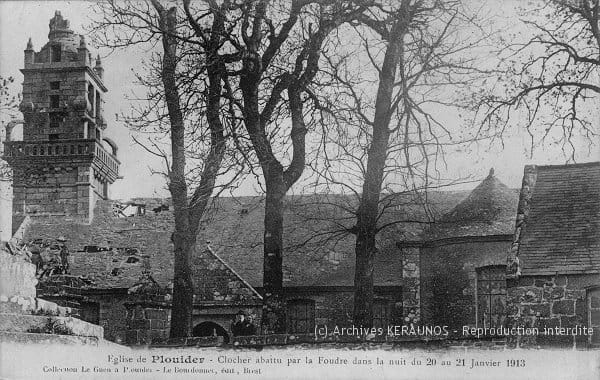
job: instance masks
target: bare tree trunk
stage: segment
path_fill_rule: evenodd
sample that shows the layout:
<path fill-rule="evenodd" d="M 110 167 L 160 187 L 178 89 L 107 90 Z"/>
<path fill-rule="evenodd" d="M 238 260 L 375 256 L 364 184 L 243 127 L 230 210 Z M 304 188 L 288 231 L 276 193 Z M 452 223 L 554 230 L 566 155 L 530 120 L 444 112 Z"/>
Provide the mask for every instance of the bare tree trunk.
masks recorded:
<path fill-rule="evenodd" d="M 176 79 L 177 56 L 176 19 L 175 7 L 166 10 L 157 0 L 151 0 L 159 16 L 164 53 L 161 77 L 164 87 L 171 128 L 171 140 L 172 162 L 169 174 L 169 188 L 173 200 L 175 227 L 172 239 L 174 246 L 174 262 L 173 295 L 171 315 L 170 338 L 190 336 L 192 319 L 194 288 L 191 270 L 191 259 L 194 255 L 199 224 L 214 188 L 216 180 L 226 149 L 223 126 L 219 118 L 221 87 L 221 67 L 217 65 L 208 65 L 209 88 L 207 118 L 210 130 L 210 150 L 205 160 L 200 182 L 190 200 L 188 200 L 188 188 L 185 175 L 185 128 Z"/>
<path fill-rule="evenodd" d="M 263 285 L 264 289 L 263 317 L 262 324 L 264 333 L 281 333 L 285 331 L 285 308 L 283 302 L 283 280 L 282 257 L 283 225 L 283 201 L 287 190 L 283 180 L 283 172 L 279 165 L 279 170 L 275 168 L 265 175 L 266 187 L 266 195 L 264 229 Z"/>
<path fill-rule="evenodd" d="M 175 230 L 172 236 L 172 241 L 174 245 L 174 271 L 170 337 L 184 337 L 189 336 L 193 306 L 193 283 L 191 273 L 191 255 L 195 245 L 195 234 L 191 230 L 188 210 L 187 187 L 185 175 L 185 146 L 184 135 L 185 129 L 179 94 L 175 77 L 177 61 L 177 42 L 175 38 L 176 24 L 175 8 L 165 10 L 157 1 L 153 0 L 153 4 L 157 11 L 161 30 L 164 56 L 161 77 L 164 87 L 171 128 L 171 140 L 172 162 L 169 174 L 169 188 L 173 201 L 175 225 Z"/>
<path fill-rule="evenodd" d="M 363 188 L 357 215 L 355 252 L 356 258 L 355 273 L 354 316 L 353 320 L 356 325 L 372 327 L 373 313 L 374 283 L 373 271 L 374 267 L 374 259 L 377 250 L 376 243 L 377 226 L 379 210 L 379 199 L 382 185 L 390 132 L 389 125 L 392 112 L 392 99 L 397 68 L 401 52 L 403 30 L 406 28 L 402 19 L 395 23 L 388 38 L 388 43 L 379 77 L 379 85 L 376 100 L 372 141 L 368 153 L 367 166 Z"/>

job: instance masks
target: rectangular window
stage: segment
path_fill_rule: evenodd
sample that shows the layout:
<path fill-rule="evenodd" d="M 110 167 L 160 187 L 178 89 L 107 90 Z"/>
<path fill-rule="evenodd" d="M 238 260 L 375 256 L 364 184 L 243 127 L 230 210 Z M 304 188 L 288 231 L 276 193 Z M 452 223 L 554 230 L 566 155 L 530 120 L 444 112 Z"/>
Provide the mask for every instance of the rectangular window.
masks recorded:
<path fill-rule="evenodd" d="M 373 327 L 386 329 L 389 324 L 389 304 L 388 300 L 382 299 L 375 299 L 373 306 Z"/>
<path fill-rule="evenodd" d="M 101 110 L 101 100 L 100 93 L 97 91 L 96 90 L 95 97 L 95 102 L 96 100 L 95 109 L 95 114 L 96 116 L 100 116 Z"/>
<path fill-rule="evenodd" d="M 596 346 L 600 346 L 600 288 L 599 288 L 588 291 L 587 299 L 588 313 L 588 327 L 593 330 L 593 334 L 589 338 L 592 345 Z"/>
<path fill-rule="evenodd" d="M 57 134 L 49 134 L 49 141 L 57 141 L 59 139 L 59 135 Z"/>
<path fill-rule="evenodd" d="M 60 96 L 58 95 L 50 95 L 50 108 L 59 108 L 60 106 Z"/>
<path fill-rule="evenodd" d="M 51 48 L 51 62 L 60 62 L 61 60 L 61 46 L 59 45 L 53 45 Z"/>
<path fill-rule="evenodd" d="M 50 83 L 50 89 L 53 90 L 59 90 L 60 88 L 60 81 L 53 81 L 51 82 Z"/>
<path fill-rule="evenodd" d="M 60 114 L 56 113 L 51 113 L 49 116 L 49 127 L 53 129 L 59 128 L 62 121 L 62 117 Z"/>
<path fill-rule="evenodd" d="M 315 317 L 315 305 L 314 300 L 294 300 L 288 301 L 287 308 L 287 327 L 288 333 L 305 334 L 312 333 L 314 329 Z"/>
<path fill-rule="evenodd" d="M 477 269 L 477 301 L 476 305 L 477 323 L 477 327 L 486 328 L 504 327 L 506 316 L 506 266 L 490 266 Z"/>

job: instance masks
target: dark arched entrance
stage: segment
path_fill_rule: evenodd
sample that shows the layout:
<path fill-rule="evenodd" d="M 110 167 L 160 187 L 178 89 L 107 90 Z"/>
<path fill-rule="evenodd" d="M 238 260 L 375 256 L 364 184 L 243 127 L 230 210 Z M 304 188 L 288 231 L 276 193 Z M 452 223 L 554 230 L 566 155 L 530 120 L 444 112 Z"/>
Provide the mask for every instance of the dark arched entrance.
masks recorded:
<path fill-rule="evenodd" d="M 194 327 L 192 332 L 193 336 L 199 337 L 210 336 L 222 336 L 224 340 L 224 343 L 229 343 L 229 336 L 227 332 L 223 327 L 218 324 L 214 322 L 209 321 L 200 323 Z"/>

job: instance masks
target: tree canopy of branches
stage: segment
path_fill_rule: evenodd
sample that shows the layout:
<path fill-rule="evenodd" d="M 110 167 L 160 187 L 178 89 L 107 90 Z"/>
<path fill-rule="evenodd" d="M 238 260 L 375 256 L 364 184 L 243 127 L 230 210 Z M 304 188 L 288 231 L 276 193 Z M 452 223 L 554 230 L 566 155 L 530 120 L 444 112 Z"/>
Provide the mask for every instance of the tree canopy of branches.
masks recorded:
<path fill-rule="evenodd" d="M 189 315 L 191 300 L 189 293 L 191 282 L 185 268 L 195 239 L 197 222 L 203 211 L 198 196 L 194 193 L 189 204 L 184 202 L 187 190 L 182 179 L 184 158 L 182 150 L 185 112 L 199 106 L 204 113 L 195 116 L 206 120 L 211 140 L 209 154 L 220 152 L 224 135 L 229 136 L 246 163 L 259 166 L 266 192 L 264 246 L 264 307 L 262 319 L 263 333 L 283 332 L 285 328 L 282 298 L 282 262 L 283 198 L 288 190 L 300 177 L 305 167 L 305 136 L 314 120 L 307 116 L 310 99 L 306 94 L 319 70 L 319 58 L 328 36 L 337 27 L 361 12 L 364 7 L 349 2 L 321 0 L 267 1 L 214 1 L 177 3 L 178 8 L 165 8 L 157 0 L 149 3 L 111 1 L 101 6 L 104 16 L 94 29 L 105 46 L 122 47 L 161 40 L 163 45 L 162 62 L 156 66 L 160 71 L 163 92 L 150 97 L 150 106 L 143 114 L 145 120 L 155 104 L 167 104 L 173 163 L 169 178 L 176 214 L 175 252 L 181 265 L 176 264 L 174 293 L 179 286 L 187 297 L 173 302 L 173 315 Z M 177 322 L 172 319 L 171 336 L 182 336 L 189 320 Z M 231 126 L 226 134 L 219 120 L 224 120 Z M 213 166 L 205 164 L 204 169 L 218 166 L 218 159 Z M 184 20 L 178 20 L 176 14 L 184 14 Z M 193 95 L 182 100 L 182 93 Z M 174 69 L 179 64 L 185 68 Z"/>
<path fill-rule="evenodd" d="M 307 106 L 310 102 L 306 94 L 319 70 L 320 55 L 329 34 L 339 26 L 361 12 L 362 8 L 349 2 L 313 0 L 273 1 L 260 0 L 237 3 L 225 1 L 220 5 L 210 3 L 209 12 L 223 16 L 227 47 L 220 50 L 217 60 L 226 68 L 230 91 L 225 94 L 236 107 L 234 112 L 241 118 L 252 153 L 249 159 L 258 161 L 266 192 L 264 230 L 263 294 L 262 333 L 280 333 L 285 331 L 285 312 L 282 295 L 283 287 L 282 259 L 283 221 L 283 198 L 292 185 L 300 178 L 305 166 L 305 137 L 311 122 L 306 120 Z M 207 32 L 200 22 L 202 12 L 192 10 L 189 2 L 185 2 L 187 17 L 198 36 Z"/>
<path fill-rule="evenodd" d="M 154 55 L 152 60 L 147 63 L 147 71 L 137 75 L 139 82 L 149 90 L 146 100 L 126 122 L 137 130 L 167 133 L 170 137 L 170 154 L 165 153 L 157 142 L 152 142 L 153 150 L 147 149 L 165 159 L 168 167 L 167 176 L 174 209 L 175 230 L 172 236 L 174 247 L 174 267 L 172 312 L 170 337 L 184 337 L 190 334 L 193 305 L 194 285 L 192 279 L 192 262 L 200 223 L 209 201 L 215 190 L 216 181 L 223 168 L 238 168 L 228 153 L 227 141 L 236 123 L 230 118 L 220 116 L 227 105 L 221 96 L 226 78 L 224 69 L 214 58 L 223 41 L 223 20 L 217 12 L 210 22 L 214 31 L 211 39 L 193 39 L 195 31 L 177 14 L 184 14 L 185 10 L 174 7 L 166 7 L 157 0 L 149 2 L 133 2 L 111 1 L 99 3 L 101 17 L 92 27 L 99 45 L 113 48 L 128 47 L 137 44 L 160 43 L 162 51 Z M 188 160 L 194 164 L 191 170 L 185 168 Z M 236 171 L 233 177 L 240 173 Z"/>
<path fill-rule="evenodd" d="M 327 131 L 321 134 L 319 158 L 314 161 L 317 183 L 347 190 L 357 198 L 356 204 L 343 206 L 351 217 L 341 225 L 340 233 L 351 233 L 356 236 L 355 265 L 354 323 L 371 327 L 373 317 L 374 275 L 374 260 L 378 250 L 376 235 L 386 228 L 399 223 L 427 223 L 431 220 L 427 206 L 427 188 L 449 184 L 436 180 L 436 169 L 444 162 L 444 148 L 474 140 L 471 132 L 446 127 L 442 110 L 464 108 L 470 105 L 454 96 L 457 91 L 468 91 L 490 74 L 477 68 L 477 56 L 472 50 L 487 37 L 478 27 L 475 16 L 465 13 L 459 1 L 404 1 L 398 2 L 380 2 L 362 15 L 346 33 L 341 33 L 340 45 L 347 47 L 343 53 L 326 54 L 328 62 L 327 71 L 332 91 L 318 97 L 320 109 L 327 114 Z M 408 215 L 398 220 L 386 217 L 386 211 L 409 203 L 424 205 L 424 218 Z"/>
<path fill-rule="evenodd" d="M 575 153 L 573 137 L 580 134 L 591 140 L 597 137 L 600 118 L 597 112 L 600 107 L 600 8 L 599 0 L 540 0 L 534 9 L 524 9 L 521 13 L 526 29 L 522 32 L 527 38 L 508 38 L 501 41 L 505 47 L 499 53 L 503 60 L 499 69 L 501 74 L 497 85 L 478 107 L 483 119 L 482 129 L 503 131 L 509 124 L 520 123 L 530 134 L 532 148 L 548 138 L 561 145 L 572 159 Z"/>

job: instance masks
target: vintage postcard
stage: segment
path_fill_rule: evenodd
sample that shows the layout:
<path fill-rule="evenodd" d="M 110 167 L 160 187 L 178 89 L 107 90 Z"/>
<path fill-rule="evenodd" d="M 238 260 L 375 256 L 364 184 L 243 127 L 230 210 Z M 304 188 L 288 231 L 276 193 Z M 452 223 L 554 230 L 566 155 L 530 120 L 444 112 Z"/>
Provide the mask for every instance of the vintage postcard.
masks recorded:
<path fill-rule="evenodd" d="M 188 378 L 245 379 L 598 379 L 600 375 L 600 8 L 599 0 L 475 1 L 471 0 L 109 0 L 101 1 L 0 1 L 0 379 L 155 379 Z"/>

